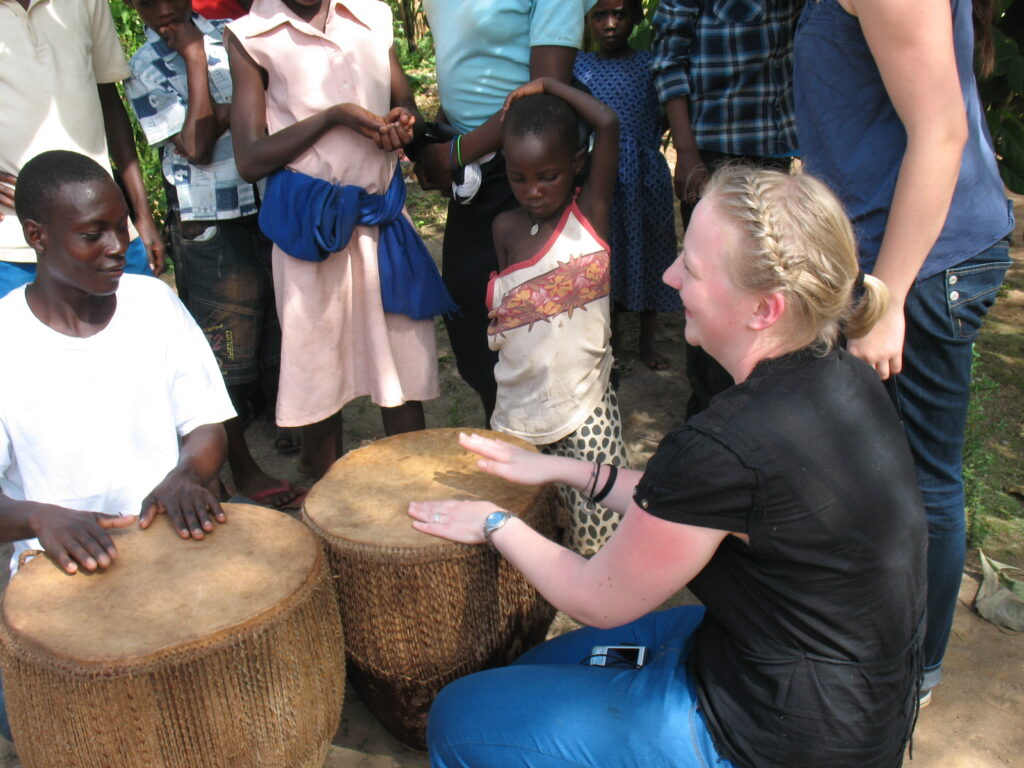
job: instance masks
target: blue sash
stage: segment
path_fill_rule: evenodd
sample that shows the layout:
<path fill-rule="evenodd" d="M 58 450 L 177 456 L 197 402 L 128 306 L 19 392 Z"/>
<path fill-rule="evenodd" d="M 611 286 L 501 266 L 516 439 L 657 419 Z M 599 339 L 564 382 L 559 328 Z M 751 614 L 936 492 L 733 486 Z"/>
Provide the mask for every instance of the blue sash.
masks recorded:
<path fill-rule="evenodd" d="M 406 187 L 399 167 L 395 173 L 385 195 L 372 194 L 357 186 L 332 184 L 296 171 L 283 169 L 269 175 L 259 214 L 259 225 L 264 234 L 290 256 L 309 261 L 322 261 L 346 247 L 356 225 L 379 226 L 378 265 L 383 307 L 386 312 L 404 314 L 418 320 L 456 311 L 458 307 L 447 292 L 437 268 L 418 233 L 402 213 L 406 198 Z"/>

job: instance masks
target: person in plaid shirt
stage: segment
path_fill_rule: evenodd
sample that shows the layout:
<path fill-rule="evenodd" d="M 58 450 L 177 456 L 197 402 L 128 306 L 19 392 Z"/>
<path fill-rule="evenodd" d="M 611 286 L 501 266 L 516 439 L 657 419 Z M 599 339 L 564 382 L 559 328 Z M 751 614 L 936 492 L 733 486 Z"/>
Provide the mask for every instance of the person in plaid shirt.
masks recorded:
<path fill-rule="evenodd" d="M 662 0 L 653 18 L 654 40 L 653 74 L 660 101 L 666 110 L 677 156 L 673 183 L 680 203 L 684 227 L 688 222 L 713 166 L 732 160 L 741 160 L 754 165 L 787 170 L 797 149 L 792 89 L 793 33 L 804 0 Z M 687 407 L 687 418 L 706 408 L 713 396 L 734 384 L 731 377 L 711 357 L 698 348 L 687 346 L 686 370 L 693 391 Z"/>

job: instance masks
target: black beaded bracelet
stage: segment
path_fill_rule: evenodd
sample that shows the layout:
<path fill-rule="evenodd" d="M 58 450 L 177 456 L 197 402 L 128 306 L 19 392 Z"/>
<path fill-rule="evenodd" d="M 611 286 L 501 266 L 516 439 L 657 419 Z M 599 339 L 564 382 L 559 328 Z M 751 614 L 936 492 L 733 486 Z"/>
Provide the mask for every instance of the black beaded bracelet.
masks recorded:
<path fill-rule="evenodd" d="M 609 474 L 605 484 L 599 492 L 591 497 L 593 502 L 601 502 L 612 490 L 616 481 L 618 470 L 615 465 L 607 465 L 609 468 Z"/>

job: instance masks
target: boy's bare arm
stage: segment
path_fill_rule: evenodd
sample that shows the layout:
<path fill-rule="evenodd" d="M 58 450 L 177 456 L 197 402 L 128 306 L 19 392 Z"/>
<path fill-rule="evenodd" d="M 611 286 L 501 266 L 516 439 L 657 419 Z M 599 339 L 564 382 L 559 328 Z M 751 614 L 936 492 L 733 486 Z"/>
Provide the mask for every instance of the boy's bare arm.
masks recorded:
<path fill-rule="evenodd" d="M 0 204 L 13 210 L 14 208 L 14 189 L 16 182 L 16 176 L 8 172 L 0 170 Z M 0 221 L 4 219 L 4 214 L 0 210 Z"/>
<path fill-rule="evenodd" d="M 674 189 L 678 199 L 691 205 L 696 203 L 708 178 L 708 172 L 700 156 L 690 120 L 687 96 L 670 99 L 665 105 L 671 133 L 673 145 L 677 153 L 677 158 L 674 176 Z"/>
<path fill-rule="evenodd" d="M 218 500 L 207 487 L 217 476 L 226 455 L 227 438 L 223 425 L 218 423 L 199 426 L 184 437 L 178 463 L 141 503 L 141 527 L 148 528 L 157 513 L 166 513 L 182 538 L 201 539 L 214 528 L 213 521 L 224 523 L 226 518 Z"/>
<path fill-rule="evenodd" d="M 201 166 L 211 163 L 214 146 L 228 125 L 220 123 L 209 87 L 208 64 L 201 31 L 191 22 L 172 24 L 162 30 L 164 38 L 170 47 L 181 55 L 186 64 L 188 99 L 184 124 L 180 132 L 171 138 L 175 148 L 191 162 Z"/>
<path fill-rule="evenodd" d="M 97 85 L 104 120 L 104 124 L 110 155 L 122 178 L 131 207 L 135 213 L 134 222 L 148 254 L 150 266 L 154 273 L 159 274 L 163 271 L 165 263 L 165 250 L 163 242 L 152 216 L 142 176 L 131 125 L 115 83 L 103 83 Z"/>

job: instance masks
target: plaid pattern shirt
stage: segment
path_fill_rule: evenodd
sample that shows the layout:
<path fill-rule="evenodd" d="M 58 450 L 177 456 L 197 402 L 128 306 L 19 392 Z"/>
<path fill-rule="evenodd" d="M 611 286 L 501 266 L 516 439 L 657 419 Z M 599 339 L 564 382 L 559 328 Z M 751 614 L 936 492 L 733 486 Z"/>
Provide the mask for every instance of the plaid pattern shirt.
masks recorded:
<path fill-rule="evenodd" d="M 187 70 L 184 59 L 150 28 L 145 29 L 147 41 L 130 60 L 132 77 L 124 83 L 126 95 L 150 144 L 161 149 L 163 175 L 175 189 L 180 216 L 183 221 L 233 219 L 257 213 L 257 204 L 253 186 L 240 177 L 235 164 L 230 131 L 225 131 L 215 143 L 210 164 L 204 165 L 194 164 L 176 150 L 170 139 L 184 128 L 188 104 Z M 194 13 L 191 20 L 203 34 L 208 66 L 208 80 L 212 99 L 219 103 L 231 103 L 232 86 L 226 51 L 223 44 L 223 32 L 228 20 L 210 21 Z"/>
<path fill-rule="evenodd" d="M 764 156 L 791 154 L 797 147 L 792 89 L 793 34 L 804 0 L 662 0 L 653 20 L 655 57 L 652 66 L 661 103 L 687 96 L 692 129 L 699 149 L 737 155 Z"/>

